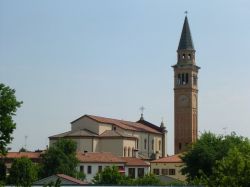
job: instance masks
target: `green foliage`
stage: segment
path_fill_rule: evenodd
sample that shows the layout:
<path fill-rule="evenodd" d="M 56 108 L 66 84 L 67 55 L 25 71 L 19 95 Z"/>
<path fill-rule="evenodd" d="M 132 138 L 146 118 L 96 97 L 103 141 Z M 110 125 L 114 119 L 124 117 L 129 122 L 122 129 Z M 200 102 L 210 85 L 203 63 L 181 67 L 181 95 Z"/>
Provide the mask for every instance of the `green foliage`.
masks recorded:
<path fill-rule="evenodd" d="M 142 186 L 146 185 L 150 186 L 151 185 L 163 185 L 159 179 L 160 178 L 158 178 L 153 174 L 148 174 L 144 176 L 145 177 L 135 179 L 134 184 L 135 185 L 144 185 Z"/>
<path fill-rule="evenodd" d="M 37 169 L 30 159 L 24 157 L 22 158 L 15 159 L 10 170 L 10 174 L 8 178 L 8 183 L 13 185 L 20 186 L 31 186 L 33 182 L 37 179 Z"/>
<path fill-rule="evenodd" d="M 0 160 L 0 181 L 5 181 L 6 177 L 6 168 L 5 164 L 3 160 Z"/>
<path fill-rule="evenodd" d="M 71 140 L 61 139 L 60 139 L 48 149 L 44 155 L 42 155 L 42 159 L 41 172 L 40 177 L 45 177 L 50 176 L 54 174 L 65 174 L 74 177 L 78 176 L 77 175 L 76 167 L 78 163 L 78 161 L 76 157 L 76 143 Z"/>
<path fill-rule="evenodd" d="M 15 90 L 10 88 L 10 87 L 3 85 L 5 84 L 0 83 L 0 155 L 5 155 L 7 152 L 7 145 L 11 142 L 13 138 L 11 135 L 16 127 L 16 125 L 13 120 L 12 117 L 15 115 L 17 108 L 21 106 L 22 102 L 17 101 L 15 95 Z"/>
<path fill-rule="evenodd" d="M 121 175 L 119 172 L 117 167 L 115 166 L 111 166 L 113 167 L 107 167 L 101 172 L 96 175 L 93 180 L 94 184 L 103 185 L 121 185 L 132 186 L 145 185 L 149 186 L 154 185 L 163 185 L 160 181 L 156 176 L 152 174 L 148 174 L 141 178 L 133 179 L 127 176 Z"/>
<path fill-rule="evenodd" d="M 111 166 L 113 167 L 107 167 L 101 172 L 97 173 L 93 180 L 94 184 L 109 185 L 116 185 L 120 184 L 123 179 L 123 177 L 119 172 L 117 167 L 115 166 Z"/>
<path fill-rule="evenodd" d="M 185 163 L 184 169 L 182 170 L 184 174 L 187 174 L 188 180 L 190 184 L 198 185 L 219 186 L 250 186 L 250 143 L 248 139 L 240 136 L 236 136 L 235 132 L 230 135 L 224 136 L 217 136 L 211 133 L 204 133 L 196 143 L 192 147 L 188 152 L 186 152 L 182 158 Z"/>

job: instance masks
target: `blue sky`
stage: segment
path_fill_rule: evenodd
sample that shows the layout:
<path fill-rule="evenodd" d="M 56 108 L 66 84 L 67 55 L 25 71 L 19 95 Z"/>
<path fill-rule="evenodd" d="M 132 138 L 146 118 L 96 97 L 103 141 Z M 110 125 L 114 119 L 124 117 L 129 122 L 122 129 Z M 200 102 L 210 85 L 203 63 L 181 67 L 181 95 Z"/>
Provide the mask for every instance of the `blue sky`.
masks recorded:
<path fill-rule="evenodd" d="M 16 89 L 17 98 L 24 102 L 23 106 L 19 109 L 15 118 L 17 128 L 14 133 L 14 139 L 11 145 L 12 150 L 19 150 L 25 143 L 25 138 L 27 134 L 27 148 L 31 150 L 38 149 L 44 149 L 48 142 L 48 136 L 70 130 L 70 122 L 84 114 L 90 114 L 127 120 L 135 121 L 139 119 L 140 113 L 139 108 L 143 105 L 146 109 L 144 113 L 145 119 L 159 125 L 163 117 L 168 130 L 168 153 L 173 154 L 173 132 L 174 128 L 173 119 L 173 72 L 171 65 L 176 64 L 176 52 L 184 19 L 184 11 L 189 10 L 188 16 L 196 53 L 196 62 L 201 68 L 199 75 L 199 132 L 210 131 L 220 134 L 233 132 L 250 138 L 249 118 L 250 110 L 249 61 L 250 25 L 250 1 L 246 0 L 230 1 L 223 0 L 199 1 L 191 0 L 187 1 L 181 0 L 170 1 L 162 0 L 119 0 L 51 1 L 47 0 L 35 1 L 7 1 L 0 0 L 0 81 L 5 84 Z"/>

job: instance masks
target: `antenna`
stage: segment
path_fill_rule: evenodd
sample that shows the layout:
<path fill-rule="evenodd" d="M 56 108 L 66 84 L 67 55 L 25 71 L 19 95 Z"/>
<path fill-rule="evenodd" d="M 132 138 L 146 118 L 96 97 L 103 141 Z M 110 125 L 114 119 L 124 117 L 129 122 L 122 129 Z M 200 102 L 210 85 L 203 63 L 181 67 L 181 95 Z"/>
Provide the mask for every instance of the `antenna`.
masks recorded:
<path fill-rule="evenodd" d="M 27 149 L 26 150 L 27 147 L 27 140 L 28 136 L 26 134 L 25 136 L 25 143 L 24 147 L 26 151 Z"/>

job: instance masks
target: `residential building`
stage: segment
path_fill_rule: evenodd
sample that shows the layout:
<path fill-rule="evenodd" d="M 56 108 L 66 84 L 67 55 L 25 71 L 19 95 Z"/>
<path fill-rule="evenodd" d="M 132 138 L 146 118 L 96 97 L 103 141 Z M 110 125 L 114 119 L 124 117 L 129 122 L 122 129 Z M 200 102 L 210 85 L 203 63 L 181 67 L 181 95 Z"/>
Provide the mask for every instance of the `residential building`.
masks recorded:
<path fill-rule="evenodd" d="M 151 173 L 152 173 L 158 176 L 161 176 L 161 178 L 163 181 L 165 176 L 165 180 L 164 182 L 168 182 L 166 180 L 169 180 L 169 178 L 176 179 L 174 180 L 184 181 L 186 180 L 186 176 L 181 173 L 181 169 L 183 168 L 184 164 L 179 154 L 171 156 L 161 158 L 150 162 L 150 167 Z"/>
<path fill-rule="evenodd" d="M 144 161 L 144 160 L 133 157 L 121 157 L 125 162 L 126 160 L 125 167 L 125 174 L 128 176 L 132 178 L 139 178 L 144 176 L 149 173 L 149 168 L 150 164 L 149 163 Z"/>
<path fill-rule="evenodd" d="M 174 145 L 175 149 L 175 154 L 181 153 L 187 149 L 188 145 L 196 141 L 197 137 L 198 129 L 198 70 L 201 68 L 196 65 L 195 58 L 195 51 L 192 39 L 187 16 L 185 18 L 183 27 L 179 44 L 177 51 L 177 64 L 173 65 L 174 73 L 174 131 L 175 141 Z"/>
<path fill-rule="evenodd" d="M 102 171 L 104 168 L 109 167 L 115 166 L 118 167 L 119 171 L 122 175 L 131 176 L 129 177 L 134 178 L 141 177 L 145 175 L 149 172 L 149 163 L 146 162 L 140 159 L 131 157 L 119 157 L 111 153 L 103 152 L 94 152 L 90 153 L 88 152 L 82 153 L 78 152 L 77 157 L 79 161 L 78 168 L 77 166 L 78 171 L 83 172 L 86 176 L 86 181 L 90 183 L 93 182 L 94 177 L 97 173 Z"/>
<path fill-rule="evenodd" d="M 86 151 L 89 152 L 111 152 L 111 153 L 121 157 L 134 157 L 135 155 L 140 158 L 151 160 L 157 158 L 165 156 L 166 152 L 166 145 L 165 141 L 167 132 L 163 122 L 160 127 L 146 121 L 142 116 L 140 120 L 136 122 L 114 119 L 90 115 L 85 115 L 71 122 L 71 129 L 70 131 L 52 136 L 49 137 L 50 145 L 57 141 L 57 140 L 61 138 L 65 138 L 74 140 L 77 144 L 77 151 L 82 152 Z"/>
<path fill-rule="evenodd" d="M 41 154 L 42 152 L 40 151 L 38 152 L 8 152 L 6 156 L 0 156 L 0 159 L 3 160 L 6 166 L 7 172 L 5 173 L 9 174 L 9 171 L 11 167 L 13 162 L 15 159 L 25 157 L 31 159 L 32 162 L 35 163 L 40 163 L 41 161 Z"/>

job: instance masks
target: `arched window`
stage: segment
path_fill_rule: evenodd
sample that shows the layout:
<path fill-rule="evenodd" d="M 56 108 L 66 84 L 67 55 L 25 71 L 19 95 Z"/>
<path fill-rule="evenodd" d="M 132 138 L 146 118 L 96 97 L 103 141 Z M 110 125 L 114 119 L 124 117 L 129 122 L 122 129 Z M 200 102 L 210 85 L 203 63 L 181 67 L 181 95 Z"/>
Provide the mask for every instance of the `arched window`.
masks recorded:
<path fill-rule="evenodd" d="M 185 59 L 185 54 L 183 54 L 182 57 L 182 59 Z"/>
<path fill-rule="evenodd" d="M 188 58 L 190 61 L 191 57 L 191 54 L 188 54 Z"/>
<path fill-rule="evenodd" d="M 129 146 L 128 151 L 128 157 L 131 157 L 131 148 Z"/>
<path fill-rule="evenodd" d="M 124 157 L 128 156 L 127 155 L 127 147 L 124 147 Z"/>

